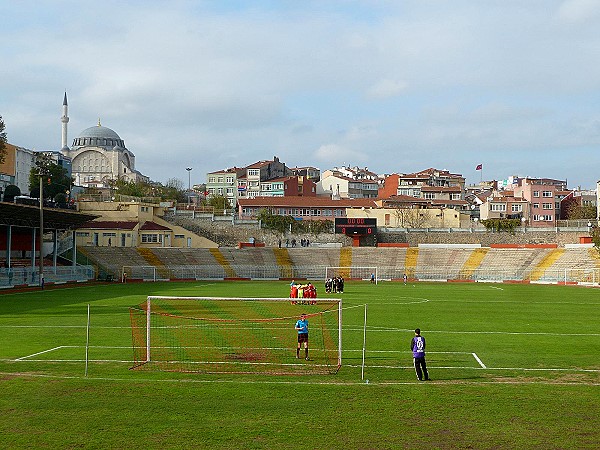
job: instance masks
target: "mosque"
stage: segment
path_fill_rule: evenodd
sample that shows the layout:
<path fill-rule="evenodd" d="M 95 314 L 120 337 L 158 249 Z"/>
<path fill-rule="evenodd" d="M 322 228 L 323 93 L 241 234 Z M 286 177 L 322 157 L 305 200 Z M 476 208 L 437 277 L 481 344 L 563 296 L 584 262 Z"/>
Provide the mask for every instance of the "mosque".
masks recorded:
<path fill-rule="evenodd" d="M 74 139 L 70 148 L 67 146 L 68 106 L 66 91 L 63 102 L 63 114 L 61 118 L 62 126 L 62 145 L 61 152 L 72 160 L 72 175 L 77 186 L 93 188 L 108 188 L 112 182 L 119 179 L 129 182 L 150 182 L 149 178 L 135 169 L 135 155 L 126 147 L 123 139 L 112 129 L 102 126 L 99 120 L 97 125 L 85 129 Z"/>

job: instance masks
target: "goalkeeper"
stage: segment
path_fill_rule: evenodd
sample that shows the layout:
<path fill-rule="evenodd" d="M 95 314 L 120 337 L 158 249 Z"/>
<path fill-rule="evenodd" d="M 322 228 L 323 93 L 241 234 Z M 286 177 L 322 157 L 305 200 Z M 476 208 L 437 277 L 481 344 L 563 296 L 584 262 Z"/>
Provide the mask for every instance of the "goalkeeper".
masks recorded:
<path fill-rule="evenodd" d="M 304 312 L 297 321 L 295 325 L 295 330 L 297 330 L 298 336 L 298 340 L 296 356 L 298 358 L 300 358 L 300 349 L 302 344 L 304 344 L 305 356 L 305 360 L 309 361 L 308 350 L 308 322 L 307 317 Z"/>

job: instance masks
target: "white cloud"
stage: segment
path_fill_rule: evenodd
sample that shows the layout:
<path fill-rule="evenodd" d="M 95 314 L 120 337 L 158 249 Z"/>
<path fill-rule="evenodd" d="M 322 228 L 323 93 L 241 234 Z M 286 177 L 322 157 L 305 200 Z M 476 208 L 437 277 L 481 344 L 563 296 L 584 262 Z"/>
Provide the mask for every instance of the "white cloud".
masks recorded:
<path fill-rule="evenodd" d="M 310 8 L 287 2 L 226 7 L 222 2 L 172 2 L 167 10 L 161 2 L 67 1 L 68 15 L 48 1 L 29 8 L 26 2 L 5 2 L 0 9 L 7 26 L 0 30 L 2 45 L 3 74 L 0 99 L 10 141 L 28 148 L 59 148 L 62 90 L 68 90 L 70 110 L 69 140 L 101 118 L 103 124 L 116 130 L 136 156 L 137 169 L 157 180 L 186 176 L 185 166 L 195 167 L 192 176 L 201 183 L 206 172 L 278 156 L 289 165 L 367 165 L 376 172 L 409 171 L 435 166 L 468 175 L 475 163 L 485 163 L 487 177 L 507 176 L 500 169 L 578 181 L 584 186 L 596 181 L 600 152 L 590 151 L 576 171 L 569 155 L 598 146 L 597 107 L 600 102 L 600 0 L 509 2 L 437 1 L 377 2 L 373 8 L 371 2 L 309 2 Z M 119 11 L 105 20 L 107 10 Z"/>
<path fill-rule="evenodd" d="M 408 87 L 408 83 L 404 81 L 400 80 L 382 79 L 377 82 L 373 85 L 368 88 L 366 93 L 368 99 L 386 99 L 392 97 L 398 96 Z"/>
<path fill-rule="evenodd" d="M 559 18 L 567 22 L 574 23 L 578 23 L 592 20 L 596 18 L 600 15 L 600 0 L 565 0 L 560 6 L 558 10 Z"/>

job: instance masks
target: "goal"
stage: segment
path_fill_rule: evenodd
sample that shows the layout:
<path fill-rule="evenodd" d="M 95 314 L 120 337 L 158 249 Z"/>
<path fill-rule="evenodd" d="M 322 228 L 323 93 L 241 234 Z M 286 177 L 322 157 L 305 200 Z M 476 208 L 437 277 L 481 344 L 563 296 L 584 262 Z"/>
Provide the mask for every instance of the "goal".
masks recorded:
<path fill-rule="evenodd" d="M 130 309 L 134 362 L 132 369 L 146 369 L 168 371 L 214 373 L 241 373 L 296 374 L 313 373 L 326 374 L 337 373 L 341 365 L 342 299 L 237 298 L 149 296 L 145 302 Z M 301 314 L 307 314 L 309 322 L 309 360 L 296 358 L 297 338 L 295 324 Z"/>
<path fill-rule="evenodd" d="M 366 267 L 368 266 L 360 267 L 361 266 L 333 267 L 327 266 L 325 273 L 325 279 L 333 278 L 340 276 L 345 279 L 364 280 L 371 280 L 371 275 L 373 275 L 375 283 L 378 283 L 379 280 L 377 267 Z"/>

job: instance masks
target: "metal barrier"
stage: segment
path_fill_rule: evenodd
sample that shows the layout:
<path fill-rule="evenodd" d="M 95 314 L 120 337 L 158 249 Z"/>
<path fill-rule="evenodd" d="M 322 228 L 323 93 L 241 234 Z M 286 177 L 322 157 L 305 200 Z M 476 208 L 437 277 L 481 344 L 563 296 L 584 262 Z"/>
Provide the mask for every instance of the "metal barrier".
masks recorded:
<path fill-rule="evenodd" d="M 44 267 L 44 283 L 60 283 L 89 281 L 95 279 L 95 272 L 93 266 L 59 266 L 55 267 Z M 39 269 L 30 267 L 21 267 L 17 268 L 4 268 L 0 269 L 0 287 L 10 287 L 26 285 L 29 286 L 39 286 Z"/>

